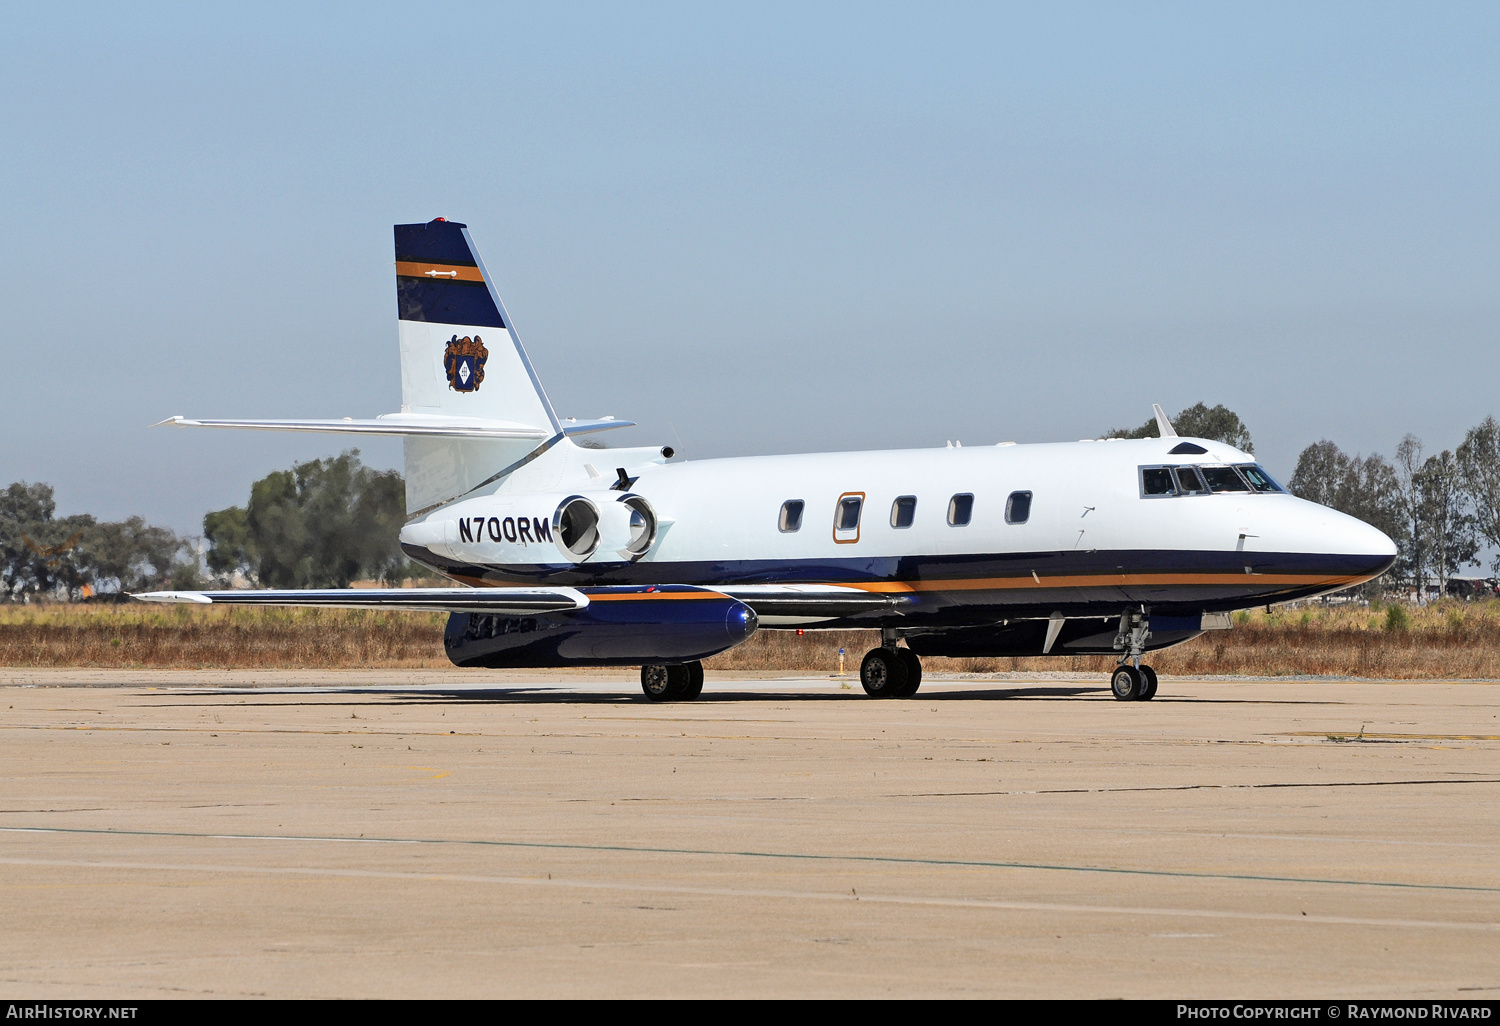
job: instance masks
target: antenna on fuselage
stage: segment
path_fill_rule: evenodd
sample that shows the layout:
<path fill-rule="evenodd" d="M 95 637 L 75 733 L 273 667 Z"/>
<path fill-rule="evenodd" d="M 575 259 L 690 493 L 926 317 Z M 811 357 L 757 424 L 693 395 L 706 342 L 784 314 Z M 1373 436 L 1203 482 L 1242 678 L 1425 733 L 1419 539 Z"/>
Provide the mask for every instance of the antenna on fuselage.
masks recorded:
<path fill-rule="evenodd" d="M 1153 409 L 1159 432 L 1160 437 L 1164 438 L 1177 437 L 1177 433 L 1170 421 L 1159 404 L 1153 404 Z"/>

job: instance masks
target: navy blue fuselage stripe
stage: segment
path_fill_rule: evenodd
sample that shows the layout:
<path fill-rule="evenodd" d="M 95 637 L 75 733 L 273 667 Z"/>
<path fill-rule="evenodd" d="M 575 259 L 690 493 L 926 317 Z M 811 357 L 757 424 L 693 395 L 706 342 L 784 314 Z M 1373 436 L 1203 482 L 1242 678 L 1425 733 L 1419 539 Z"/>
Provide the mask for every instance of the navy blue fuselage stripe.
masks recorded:
<path fill-rule="evenodd" d="M 431 280 L 397 276 L 398 319 L 465 326 L 484 326 L 504 329 L 506 326 L 485 284 L 478 282 Z"/>
<path fill-rule="evenodd" d="M 1256 574 L 1307 575 L 1315 578 L 1374 576 L 1390 566 L 1390 558 L 1365 555 L 1134 550 L 1088 553 L 1069 551 L 963 555 L 765 560 L 488 566 L 451 560 L 416 546 L 402 545 L 408 556 L 458 577 L 503 584 L 588 587 L 668 582 L 709 587 L 737 584 L 924 582 L 928 589 L 913 593 L 891 593 L 908 604 L 900 618 L 914 625 L 927 613 L 948 621 L 962 609 L 1006 607 L 1019 613 L 1036 603 L 1042 616 L 1059 607 L 1071 615 L 1083 609 L 1117 611 L 1131 593 L 1164 612 L 1228 610 L 1326 592 L 1327 584 L 1270 582 Z M 989 579 L 1028 581 L 1034 569 L 1041 579 L 1037 588 L 940 588 L 943 580 L 961 582 Z M 1109 577 L 1172 573 L 1188 578 L 1179 583 L 1117 583 Z M 1099 576 L 1098 582 L 1048 584 L 1048 578 Z M 1236 575 L 1233 581 L 1192 582 L 1194 574 Z M 849 620 L 885 619 L 891 612 L 875 610 L 843 618 Z"/>
<path fill-rule="evenodd" d="M 433 222 L 425 224 L 394 225 L 395 259 L 399 262 L 417 262 L 477 266 L 477 262 L 470 250 L 463 233 L 466 226 L 455 222 Z"/>
<path fill-rule="evenodd" d="M 1356 576 L 1377 573 L 1390 565 L 1389 557 L 1369 555 L 1177 550 L 1126 550 L 1083 552 L 1064 550 L 956 555 L 908 555 L 889 557 L 830 557 L 810 559 L 780 559 L 566 565 L 566 572 L 552 575 L 553 582 L 571 586 L 666 583 L 706 586 L 733 583 L 808 582 L 851 583 L 937 581 L 999 578 L 1028 579 L 1034 572 L 1043 578 L 1156 574 L 1243 574 L 1247 565 L 1254 574 L 1296 574 L 1330 576 Z M 459 570 L 472 565 L 445 559 L 445 565 Z M 507 571 L 526 572 L 527 567 L 506 567 Z M 423 560 L 439 558 L 423 550 Z"/>

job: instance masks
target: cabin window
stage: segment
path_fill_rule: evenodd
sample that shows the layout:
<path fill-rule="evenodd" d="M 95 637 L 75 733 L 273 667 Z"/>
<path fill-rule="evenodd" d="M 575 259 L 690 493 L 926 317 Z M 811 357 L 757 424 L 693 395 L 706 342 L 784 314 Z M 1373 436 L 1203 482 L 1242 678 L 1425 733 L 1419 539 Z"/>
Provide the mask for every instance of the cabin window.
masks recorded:
<path fill-rule="evenodd" d="M 1177 467 L 1175 471 L 1181 492 L 1188 494 L 1205 494 L 1208 490 L 1197 470 L 1192 467 Z"/>
<path fill-rule="evenodd" d="M 1250 465 L 1237 465 L 1237 469 L 1257 492 L 1280 492 L 1284 490 L 1258 465 L 1252 464 Z"/>
<path fill-rule="evenodd" d="M 1170 470 L 1166 468 L 1145 468 L 1142 472 L 1142 485 L 1144 496 L 1170 496 L 1176 494 L 1176 487 Z"/>
<path fill-rule="evenodd" d="M 890 523 L 893 528 L 902 529 L 911 527 L 914 519 L 914 515 L 917 499 L 913 496 L 901 496 L 894 501 L 891 510 Z"/>
<path fill-rule="evenodd" d="M 833 536 L 835 541 L 843 545 L 859 541 L 859 532 L 864 493 L 846 493 L 839 498 L 835 512 Z"/>
<path fill-rule="evenodd" d="M 783 533 L 792 533 L 800 530 L 805 504 L 804 500 L 788 500 L 782 504 L 778 522 L 778 529 Z"/>
<path fill-rule="evenodd" d="M 973 496 L 970 492 L 953 495 L 950 501 L 947 514 L 947 523 L 951 526 L 965 526 L 969 524 L 972 518 Z"/>
<path fill-rule="evenodd" d="M 1210 487 L 1215 493 L 1226 492 L 1246 492 L 1251 490 L 1233 468 L 1227 467 L 1208 467 L 1202 468 L 1202 472 Z"/>
<path fill-rule="evenodd" d="M 1018 491 L 1010 494 L 1007 500 L 1006 509 L 1006 523 L 1011 524 L 1025 524 L 1029 518 L 1033 493 L 1029 491 Z"/>

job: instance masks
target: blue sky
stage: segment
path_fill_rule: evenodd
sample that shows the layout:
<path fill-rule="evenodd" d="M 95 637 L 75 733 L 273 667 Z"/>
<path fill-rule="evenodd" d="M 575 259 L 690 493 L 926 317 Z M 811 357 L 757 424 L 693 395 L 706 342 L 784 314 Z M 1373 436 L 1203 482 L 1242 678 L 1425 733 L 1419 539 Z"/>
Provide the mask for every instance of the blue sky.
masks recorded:
<path fill-rule="evenodd" d="M 268 6 L 208 12 L 194 7 L 12 7 L 0 49 L 0 289 L 8 315 L 0 325 L 0 479 L 54 483 L 63 511 L 147 518 L 191 533 L 206 510 L 243 502 L 254 477 L 341 447 L 327 438 L 148 429 L 165 416 L 367 416 L 399 404 L 390 224 L 442 217 L 468 222 L 559 412 L 639 420 L 617 444 L 671 443 L 687 456 L 1084 438 L 1203 400 L 1239 411 L 1272 471 L 1288 477 L 1301 447 L 1326 436 L 1350 450 L 1390 452 L 1408 430 L 1438 450 L 1499 407 L 1500 9 L 1483 5 L 760 5 Z M 364 444 L 370 463 L 397 466 L 398 443 Z"/>

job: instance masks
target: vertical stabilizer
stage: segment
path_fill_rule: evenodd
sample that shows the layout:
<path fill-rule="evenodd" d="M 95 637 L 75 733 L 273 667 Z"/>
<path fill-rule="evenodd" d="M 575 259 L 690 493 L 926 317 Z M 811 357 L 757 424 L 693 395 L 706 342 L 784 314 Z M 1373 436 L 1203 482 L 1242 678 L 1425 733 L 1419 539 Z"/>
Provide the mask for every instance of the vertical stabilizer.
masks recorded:
<path fill-rule="evenodd" d="M 425 224 L 396 225 L 394 229 L 403 414 L 482 418 L 540 429 L 551 439 L 561 434 L 561 426 L 464 224 L 439 219 Z M 479 440 L 409 437 L 405 441 L 408 516 L 465 493 L 527 456 L 539 443 L 526 440 Z"/>
<path fill-rule="evenodd" d="M 1162 408 L 1159 404 L 1153 404 L 1153 410 L 1160 437 L 1165 438 L 1178 437 L 1174 427 Z"/>

